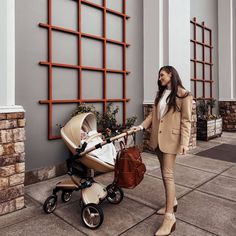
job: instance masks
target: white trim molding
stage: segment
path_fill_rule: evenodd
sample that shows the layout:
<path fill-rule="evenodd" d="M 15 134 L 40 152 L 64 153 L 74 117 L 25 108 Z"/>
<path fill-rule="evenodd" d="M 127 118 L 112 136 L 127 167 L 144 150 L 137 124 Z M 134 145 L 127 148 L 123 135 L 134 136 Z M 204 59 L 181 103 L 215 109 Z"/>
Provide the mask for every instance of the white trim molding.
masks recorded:
<path fill-rule="evenodd" d="M 154 101 L 149 101 L 147 100 L 143 102 L 143 105 L 153 105 L 154 103 Z"/>
<path fill-rule="evenodd" d="M 236 100 L 236 99 L 222 98 L 221 98 L 217 101 L 222 102 L 220 101 L 225 102 L 235 102 Z"/>
<path fill-rule="evenodd" d="M 11 105 L 13 106 L 0 106 L 0 114 L 3 113 L 14 113 L 21 112 L 25 112 L 24 108 L 21 106 L 15 105 Z"/>

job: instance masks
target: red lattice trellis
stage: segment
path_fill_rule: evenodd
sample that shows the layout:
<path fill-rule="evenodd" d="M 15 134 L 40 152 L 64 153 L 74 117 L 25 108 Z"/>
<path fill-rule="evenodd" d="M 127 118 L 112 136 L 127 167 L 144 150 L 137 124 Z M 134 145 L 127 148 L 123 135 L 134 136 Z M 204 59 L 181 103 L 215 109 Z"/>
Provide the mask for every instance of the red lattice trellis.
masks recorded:
<path fill-rule="evenodd" d="M 196 21 L 196 18 L 192 18 L 194 19 L 190 21 L 193 28 L 193 38 L 190 40 L 193 53 L 191 60 L 192 66 L 192 75 L 191 79 L 193 94 L 195 99 L 202 98 L 200 99 L 211 100 L 213 99 L 212 94 L 212 86 L 213 82 L 212 75 L 212 69 L 213 65 L 212 58 L 212 48 L 213 50 L 212 41 L 212 31 L 210 28 L 206 27 L 204 22 L 201 24 Z M 209 85 L 209 94 L 210 95 L 206 96 L 206 92 L 208 92 L 206 86 Z M 196 70 L 199 65 L 203 66 L 201 70 Z M 200 32 L 200 36 L 197 36 L 197 32 Z M 206 53 L 206 52 L 208 49 L 208 59 Z M 201 51 L 202 56 L 196 55 L 201 53 Z M 207 40 L 206 35 L 209 35 Z M 197 87 L 203 87 L 200 89 Z M 207 73 L 207 68 L 208 70 L 209 73 Z"/>
<path fill-rule="evenodd" d="M 123 8 L 123 12 L 119 12 L 106 7 L 106 0 L 103 0 L 103 4 L 99 5 L 89 1 L 83 0 L 76 0 L 77 4 L 78 18 L 78 29 L 77 31 L 65 28 L 58 26 L 52 25 L 52 0 L 48 0 L 48 23 L 39 23 L 39 26 L 48 29 L 48 61 L 42 61 L 38 64 L 48 67 L 48 100 L 39 100 L 40 104 L 44 104 L 48 105 L 48 140 L 57 139 L 61 137 L 52 134 L 52 108 L 53 104 L 83 103 L 103 103 L 103 113 L 106 109 L 107 102 L 118 102 L 123 104 L 123 123 L 125 123 L 126 117 L 126 104 L 129 100 L 126 96 L 126 75 L 130 72 L 126 70 L 126 48 L 130 45 L 126 43 L 126 21 L 129 17 L 126 13 L 126 0 L 122 0 Z M 52 69 L 53 67 L 73 69 L 74 70 L 78 70 L 78 95 L 77 99 L 65 100 L 53 100 L 52 95 L 53 89 L 52 76 L 53 78 Z M 78 38 L 78 65 L 67 64 L 63 64 L 52 61 L 52 31 L 57 31 L 62 32 L 68 34 L 76 35 Z M 103 12 L 103 32 L 102 37 L 95 35 L 85 33 L 81 32 L 81 24 L 82 20 L 81 13 L 81 5 L 83 4 L 95 8 Z M 103 55 L 101 55 L 103 59 L 103 67 L 101 68 L 90 67 L 86 66 L 82 66 L 82 38 L 87 38 L 103 42 Z M 95 71 L 103 73 L 103 97 L 100 99 L 83 99 L 82 92 L 82 71 Z M 107 26 L 106 21 L 106 16 L 107 12 L 123 19 L 123 40 L 122 42 L 110 39 L 107 38 L 106 31 Z M 123 94 L 122 98 L 118 99 L 107 99 L 107 73 L 115 73 L 123 75 Z M 122 70 L 116 70 L 107 68 L 107 59 L 106 55 L 107 43 L 118 45 L 123 47 L 123 56 L 122 60 L 123 68 Z"/>

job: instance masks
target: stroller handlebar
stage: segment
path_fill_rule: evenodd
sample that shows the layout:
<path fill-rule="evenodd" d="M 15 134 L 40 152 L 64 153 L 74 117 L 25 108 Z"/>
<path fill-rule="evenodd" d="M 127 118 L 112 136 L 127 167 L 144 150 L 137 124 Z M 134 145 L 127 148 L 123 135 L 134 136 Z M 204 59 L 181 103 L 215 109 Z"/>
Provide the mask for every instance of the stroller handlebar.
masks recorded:
<path fill-rule="evenodd" d="M 128 130 L 125 132 L 111 138 L 109 138 L 98 144 L 93 147 L 89 148 L 85 151 L 85 148 L 81 147 L 82 148 L 78 147 L 77 150 L 78 156 L 81 156 L 86 154 L 96 149 L 101 148 L 108 143 L 110 143 L 123 137 L 131 135 L 141 130 L 140 128 L 135 128 L 137 129 L 132 129 Z M 87 143 L 85 141 L 84 145 L 85 144 L 85 142 L 87 147 Z"/>

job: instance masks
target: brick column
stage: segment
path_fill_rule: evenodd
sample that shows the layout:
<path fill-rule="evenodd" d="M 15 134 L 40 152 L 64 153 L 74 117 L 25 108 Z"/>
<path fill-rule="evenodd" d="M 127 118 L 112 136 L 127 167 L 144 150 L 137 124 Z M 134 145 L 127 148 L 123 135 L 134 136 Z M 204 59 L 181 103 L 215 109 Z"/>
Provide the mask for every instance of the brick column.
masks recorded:
<path fill-rule="evenodd" d="M 192 121 L 191 134 L 190 138 L 189 147 L 190 150 L 195 148 L 196 146 L 196 135 L 197 131 L 196 124 L 197 119 L 196 112 L 196 104 L 197 103 L 193 102 L 192 117 Z M 149 144 L 150 134 L 150 129 L 144 131 L 143 142 L 143 150 L 149 152 L 153 153 L 153 150 L 149 147 L 148 142 Z M 153 104 L 145 104 L 143 105 L 144 113 L 144 118 L 146 118 L 148 116 L 152 109 Z"/>
<path fill-rule="evenodd" d="M 143 151 L 145 151 L 153 153 L 153 150 L 149 147 L 150 133 L 150 129 L 148 129 L 144 131 L 143 134 Z M 143 107 L 144 115 L 144 119 L 149 115 L 152 110 L 153 104 L 144 104 Z"/>
<path fill-rule="evenodd" d="M 219 101 L 219 112 L 223 119 L 223 131 L 236 131 L 236 101 Z"/>
<path fill-rule="evenodd" d="M 25 152 L 24 148 L 25 132 L 25 123 L 24 112 L 14 112 L 12 113 L 0 113 L 0 215 L 1 215 L 18 210 L 24 207 L 24 186 L 25 164 Z"/>

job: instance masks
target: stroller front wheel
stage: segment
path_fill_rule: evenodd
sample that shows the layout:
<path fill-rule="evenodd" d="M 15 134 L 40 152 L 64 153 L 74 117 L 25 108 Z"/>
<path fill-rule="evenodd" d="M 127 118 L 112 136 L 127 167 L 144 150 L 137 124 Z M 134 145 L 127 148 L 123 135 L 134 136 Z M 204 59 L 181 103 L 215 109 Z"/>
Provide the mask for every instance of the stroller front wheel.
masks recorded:
<path fill-rule="evenodd" d="M 106 199 L 107 199 L 109 203 L 114 204 L 118 204 L 123 200 L 124 194 L 122 189 L 115 185 L 111 184 L 109 185 L 108 185 L 106 189 L 107 189 L 107 194 L 108 192 Z"/>
<path fill-rule="evenodd" d="M 49 214 L 53 212 L 56 208 L 57 204 L 57 196 L 53 195 L 49 196 L 45 201 L 43 207 L 45 213 Z"/>
<path fill-rule="evenodd" d="M 85 205 L 82 210 L 81 215 L 82 220 L 86 227 L 90 228 L 91 229 L 96 229 L 103 223 L 104 215 L 102 209 L 99 205 L 92 203 L 88 203 L 90 204 Z"/>
<path fill-rule="evenodd" d="M 61 200 L 65 203 L 70 201 L 72 197 L 72 192 L 70 191 L 62 191 L 61 196 Z"/>

